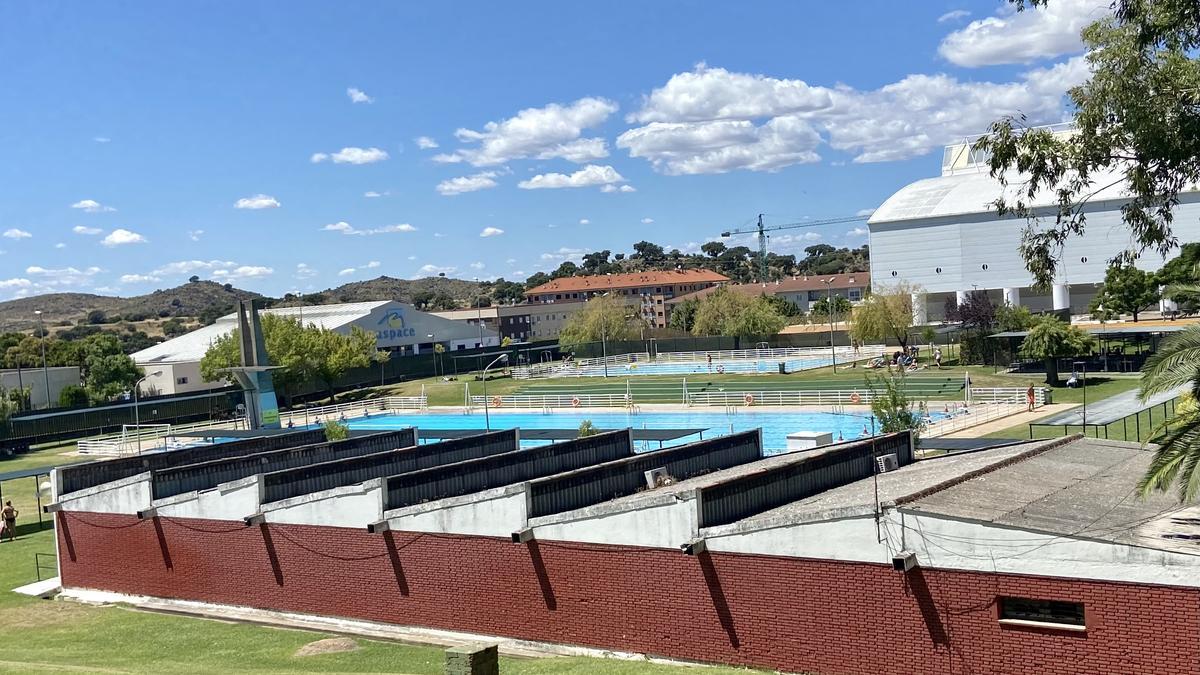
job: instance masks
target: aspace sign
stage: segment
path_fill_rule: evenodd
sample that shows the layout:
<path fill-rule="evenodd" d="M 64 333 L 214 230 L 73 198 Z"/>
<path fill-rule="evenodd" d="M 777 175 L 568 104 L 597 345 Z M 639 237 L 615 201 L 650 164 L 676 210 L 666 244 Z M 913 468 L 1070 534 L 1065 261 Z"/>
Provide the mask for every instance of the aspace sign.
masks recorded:
<path fill-rule="evenodd" d="M 402 310 L 390 310 L 379 320 L 376 332 L 378 341 L 382 342 L 398 340 L 402 338 L 416 337 L 416 329 L 407 326 Z"/>

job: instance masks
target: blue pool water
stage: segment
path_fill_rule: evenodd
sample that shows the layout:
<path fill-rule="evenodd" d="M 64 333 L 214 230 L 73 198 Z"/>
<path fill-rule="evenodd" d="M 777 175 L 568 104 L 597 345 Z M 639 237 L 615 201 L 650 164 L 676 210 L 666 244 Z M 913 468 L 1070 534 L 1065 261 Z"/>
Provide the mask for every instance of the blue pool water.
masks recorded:
<path fill-rule="evenodd" d="M 872 416 L 866 413 L 780 412 L 739 411 L 733 415 L 708 410 L 679 412 L 643 412 L 636 414 L 621 412 L 564 412 L 542 413 L 492 412 L 490 416 L 492 429 L 522 428 L 537 429 L 576 429 L 582 421 L 589 420 L 601 429 L 640 428 L 705 428 L 704 438 L 762 427 L 764 448 L 776 451 L 786 449 L 786 434 L 802 431 L 832 432 L 834 438 L 855 439 L 871 428 Z M 484 429 L 484 418 L 481 412 L 471 414 L 453 413 L 422 413 L 373 416 L 368 418 L 355 418 L 348 421 L 348 426 L 354 429 L 397 429 L 412 426 L 430 429 Z M 699 435 L 679 439 L 675 444 L 699 440 Z"/>

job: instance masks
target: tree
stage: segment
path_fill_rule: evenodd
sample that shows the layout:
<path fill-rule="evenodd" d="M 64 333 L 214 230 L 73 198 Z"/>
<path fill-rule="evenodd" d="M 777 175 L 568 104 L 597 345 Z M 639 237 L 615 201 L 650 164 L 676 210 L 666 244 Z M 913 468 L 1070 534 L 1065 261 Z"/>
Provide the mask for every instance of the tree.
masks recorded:
<path fill-rule="evenodd" d="M 1033 324 L 1033 316 L 1027 307 L 1010 305 L 1006 303 L 996 308 L 995 315 L 995 329 L 1000 332 L 1019 331 L 1027 330 Z"/>
<path fill-rule="evenodd" d="M 665 259 L 665 252 L 662 246 L 644 240 L 633 244 L 634 253 L 630 258 L 642 260 L 646 265 L 651 266 L 661 264 Z"/>
<path fill-rule="evenodd" d="M 810 317 L 814 322 L 819 321 L 826 322 L 830 322 L 830 302 L 829 297 L 823 297 L 814 302 L 810 308 Z M 838 295 L 834 295 L 832 302 L 834 321 L 839 317 L 847 316 L 853 311 L 853 306 L 849 299 L 843 296 Z"/>
<path fill-rule="evenodd" d="M 797 304 L 783 297 L 774 295 L 764 296 L 769 304 L 782 316 L 788 318 L 803 317 L 803 312 Z"/>
<path fill-rule="evenodd" d="M 88 393 L 82 386 L 76 385 L 67 385 L 60 391 L 58 403 L 59 407 L 83 407 L 88 405 L 89 401 Z"/>
<path fill-rule="evenodd" d="M 668 324 L 670 328 L 680 331 L 690 332 L 694 324 L 694 320 L 699 301 L 693 297 L 680 301 L 673 306 Z"/>
<path fill-rule="evenodd" d="M 102 324 L 107 322 L 107 317 L 105 312 L 101 310 L 93 310 L 87 313 L 87 322 L 90 324 Z"/>
<path fill-rule="evenodd" d="M 1060 382 L 1057 366 L 1057 359 L 1085 355 L 1095 348 L 1096 342 L 1094 337 L 1077 327 L 1066 324 L 1054 316 L 1048 315 L 1037 317 L 1017 352 L 1024 358 L 1044 360 L 1047 385 L 1058 386 Z"/>
<path fill-rule="evenodd" d="M 1165 256 L 1177 243 L 1171 224 L 1179 193 L 1200 180 L 1200 89 L 1196 86 L 1200 76 L 1200 26 L 1194 1 L 1115 0 L 1114 14 L 1090 25 L 1081 32 L 1091 73 L 1089 81 L 1070 90 L 1076 133 L 1058 136 L 1047 129 L 1025 128 L 1023 119 L 1003 119 L 992 124 L 989 134 L 975 142 L 975 148 L 990 153 L 991 174 L 1007 186 L 1011 170 L 1021 171 L 1015 199 L 1000 198 L 995 203 L 998 213 L 1034 218 L 1034 198 L 1045 190 L 1055 195 L 1054 226 L 1030 228 L 1024 235 L 1021 251 L 1038 287 L 1052 284 L 1067 240 L 1084 232 L 1088 199 L 1107 186 L 1121 184 L 1133 198 L 1120 208 L 1131 233 L 1131 245 L 1113 261 L 1131 265 L 1140 253 L 1148 249 Z M 1008 0 L 1019 8 L 1046 5 L 1060 0 Z"/>
<path fill-rule="evenodd" d="M 92 402 L 108 401 L 132 389 L 135 384 L 142 376 L 142 371 L 129 356 L 124 353 L 117 337 L 109 333 L 103 333 L 87 337 L 83 342 L 83 360 L 82 373 L 84 385 Z"/>
<path fill-rule="evenodd" d="M 899 343 L 902 349 L 906 349 L 913 322 L 912 295 L 920 291 L 918 287 L 904 281 L 890 288 L 880 288 L 866 297 L 853 311 L 850 335 L 860 343 L 865 344 L 893 339 Z"/>
<path fill-rule="evenodd" d="M 1164 339 L 1157 352 L 1148 358 L 1142 370 L 1140 397 L 1145 400 L 1152 396 L 1185 386 L 1189 389 L 1176 407 L 1175 416 L 1164 423 L 1151 464 L 1138 486 L 1145 497 L 1156 491 L 1165 491 L 1176 483 L 1181 503 L 1194 501 L 1200 488 L 1200 410 L 1196 402 L 1197 392 L 1200 388 L 1200 325 L 1193 325 Z"/>
<path fill-rule="evenodd" d="M 985 291 L 975 290 L 967 293 L 963 303 L 957 306 L 957 319 L 964 329 L 986 332 L 990 331 L 995 324 L 996 308 Z"/>
<path fill-rule="evenodd" d="M 527 290 L 546 284 L 552 280 L 549 275 L 542 272 L 538 272 L 527 277 L 525 284 L 525 289 Z"/>
<path fill-rule="evenodd" d="M 323 427 L 326 441 L 331 442 L 340 441 L 349 438 L 349 428 L 345 423 L 332 419 L 324 422 Z"/>
<path fill-rule="evenodd" d="M 599 431 L 592 422 L 591 420 L 583 420 L 579 426 L 577 436 L 579 438 L 583 438 L 597 435 Z"/>
<path fill-rule="evenodd" d="M 1159 284 L 1166 286 L 1164 293 L 1167 298 L 1176 303 L 1182 312 L 1191 313 L 1200 310 L 1200 293 L 1178 290 L 1183 286 L 1191 286 L 1200 283 L 1200 243 L 1186 243 L 1181 248 L 1179 255 L 1166 262 L 1156 275 Z"/>
<path fill-rule="evenodd" d="M 190 277 L 189 278 L 189 282 L 192 283 L 196 283 L 200 281 L 200 277 L 198 275 L 194 275 Z"/>
<path fill-rule="evenodd" d="M 507 281 L 503 278 L 499 278 L 492 283 L 491 295 L 496 302 L 501 304 L 505 303 L 514 304 L 520 302 L 524 299 L 524 294 L 525 286 L 519 283 Z"/>
<path fill-rule="evenodd" d="M 894 373 L 890 372 L 874 376 L 868 375 L 865 383 L 872 393 L 871 400 L 872 413 L 880 425 L 879 432 L 885 434 L 911 430 L 914 437 L 914 445 L 925 427 L 924 415 L 920 409 L 914 409 L 907 395 L 904 369 L 899 369 Z"/>
<path fill-rule="evenodd" d="M 1147 309 L 1159 300 L 1158 284 L 1154 275 L 1127 264 L 1114 264 L 1107 269 L 1102 289 L 1093 299 L 1090 308 L 1093 314 L 1099 314 L 1106 318 L 1114 318 L 1122 314 L 1131 314 L 1134 322 L 1137 322 L 1139 313 Z"/>
<path fill-rule="evenodd" d="M 629 308 L 611 296 L 596 296 L 587 301 L 582 309 L 571 316 L 560 332 L 559 341 L 561 347 L 569 348 L 582 344 L 604 340 L 618 341 L 636 339 L 643 324 L 636 316 L 631 316 Z"/>
<path fill-rule="evenodd" d="M 773 335 L 779 332 L 787 323 L 785 317 L 779 313 L 765 296 L 752 297 L 745 294 L 722 287 L 704 297 L 700 300 L 695 312 L 692 329 L 694 335 L 758 336 Z"/>
<path fill-rule="evenodd" d="M 182 319 L 178 318 L 173 318 L 163 322 L 160 327 L 166 337 L 175 337 L 189 332 L 189 329 Z"/>
<path fill-rule="evenodd" d="M 608 260 L 611 254 L 611 250 L 601 250 L 603 251 L 594 252 L 583 255 L 582 260 L 582 270 L 588 274 L 599 274 L 607 271 L 612 267 Z"/>
<path fill-rule="evenodd" d="M 727 246 L 723 243 L 718 241 L 711 241 L 703 244 L 700 246 L 702 252 L 712 258 L 719 258 L 727 250 Z"/>

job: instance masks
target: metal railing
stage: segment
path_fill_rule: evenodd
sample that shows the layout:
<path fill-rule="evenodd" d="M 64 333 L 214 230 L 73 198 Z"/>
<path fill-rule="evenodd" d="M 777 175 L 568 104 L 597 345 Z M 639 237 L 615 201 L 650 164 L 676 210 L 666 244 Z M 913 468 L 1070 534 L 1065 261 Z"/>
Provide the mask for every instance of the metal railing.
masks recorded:
<path fill-rule="evenodd" d="M 52 578 L 58 575 L 57 559 L 54 553 L 35 552 L 34 555 L 37 581 L 41 581 Z M 49 572 L 48 576 L 43 577 L 43 572 Z M 42 562 L 47 559 L 51 562 Z"/>
<path fill-rule="evenodd" d="M 483 407 L 485 400 L 490 408 L 539 408 L 543 409 L 593 407 L 634 407 L 633 397 L 625 394 L 588 394 L 568 395 L 548 394 L 546 395 L 501 395 L 485 397 L 481 396 L 471 396 L 472 407 Z"/>
<path fill-rule="evenodd" d="M 1061 424 L 1033 423 L 1029 424 L 1029 438 L 1047 437 L 1036 433 L 1034 429 L 1049 429 L 1051 434 L 1058 435 L 1057 429 L 1061 429 L 1064 436 L 1072 433 L 1072 429 L 1080 431 L 1086 436 L 1098 438 L 1139 442 L 1147 442 L 1163 431 L 1162 425 L 1174 417 L 1179 398 L 1175 397 L 1146 407 L 1119 418 L 1089 424 Z"/>
<path fill-rule="evenodd" d="M 942 418 L 927 424 L 923 433 L 925 437 L 937 437 L 1023 412 L 1027 410 L 1027 404 L 1016 402 L 996 402 L 975 404 L 951 413 L 948 417 Z"/>
<path fill-rule="evenodd" d="M 1018 387 L 999 387 L 995 388 L 979 387 L 971 387 L 970 392 L 970 398 L 971 402 L 988 403 L 1001 403 L 1014 402 L 1026 404 L 1027 389 Z M 1044 387 L 1034 387 L 1034 399 L 1035 407 L 1045 406 L 1051 390 Z"/>
<path fill-rule="evenodd" d="M 247 428 L 244 416 L 230 420 L 216 420 L 180 425 L 144 425 L 140 428 L 78 441 L 78 451 L 82 454 L 92 454 L 106 456 L 118 456 L 136 453 L 139 443 L 143 451 L 167 448 L 180 448 L 203 443 L 201 439 L 192 438 L 180 439 L 177 435 L 183 432 Z M 426 409 L 429 401 L 425 395 L 417 396 L 393 396 L 286 412 L 281 415 L 281 421 L 286 425 L 289 421 L 298 426 L 302 426 L 343 418 L 361 417 L 373 414 L 387 414 L 391 411 L 400 410 Z"/>
<path fill-rule="evenodd" d="M 768 361 L 827 358 L 831 353 L 829 347 L 797 347 L 793 348 L 781 348 L 672 352 L 660 352 L 653 354 L 646 352 L 623 353 L 606 357 L 582 359 L 575 361 L 535 364 L 512 368 L 513 377 L 518 379 L 589 374 L 599 368 L 652 363 L 707 363 L 710 358 L 715 368 L 723 363 L 753 361 Z M 881 345 L 866 345 L 856 350 L 850 346 L 836 346 L 833 351 L 839 359 L 858 360 L 884 353 L 887 349 Z"/>

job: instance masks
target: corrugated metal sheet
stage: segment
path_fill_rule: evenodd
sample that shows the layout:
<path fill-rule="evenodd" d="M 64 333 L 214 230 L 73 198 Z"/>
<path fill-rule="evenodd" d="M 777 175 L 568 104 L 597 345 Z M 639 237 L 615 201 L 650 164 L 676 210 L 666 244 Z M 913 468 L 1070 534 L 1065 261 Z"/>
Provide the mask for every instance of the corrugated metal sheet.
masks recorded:
<path fill-rule="evenodd" d="M 832 451 L 812 454 L 800 461 L 772 469 L 749 474 L 701 489 L 701 528 L 732 523 L 747 517 L 814 495 L 823 491 L 873 476 L 876 469 L 875 457 L 895 453 L 901 466 L 912 461 L 910 433 L 903 432 L 850 444 Z"/>
<path fill-rule="evenodd" d="M 674 479 L 681 480 L 700 474 L 744 464 L 762 458 L 760 430 L 753 430 L 668 449 L 651 452 L 530 483 L 531 517 L 554 514 L 588 506 L 636 492 L 645 486 L 644 472 L 663 466 Z"/>
<path fill-rule="evenodd" d="M 402 475 L 389 478 L 387 482 L 387 508 L 391 509 L 485 490 L 632 456 L 633 450 L 629 430 L 621 430 L 565 442 L 523 450 Z"/>
<path fill-rule="evenodd" d="M 59 468 L 64 494 L 129 477 L 143 472 L 259 453 L 319 443 L 325 440 L 323 429 L 315 429 L 175 450 L 65 466 Z"/>
<path fill-rule="evenodd" d="M 398 450 L 316 464 L 270 473 L 263 476 L 264 502 L 273 502 L 301 495 L 414 471 L 519 450 L 519 432 L 514 429 L 469 436 L 437 443 L 426 444 Z"/>
<path fill-rule="evenodd" d="M 410 428 L 349 439 L 332 443 L 323 443 L 183 466 L 152 472 L 153 498 L 160 499 L 196 490 L 211 489 L 221 484 L 254 475 L 343 458 L 370 454 L 416 445 L 416 430 Z"/>

